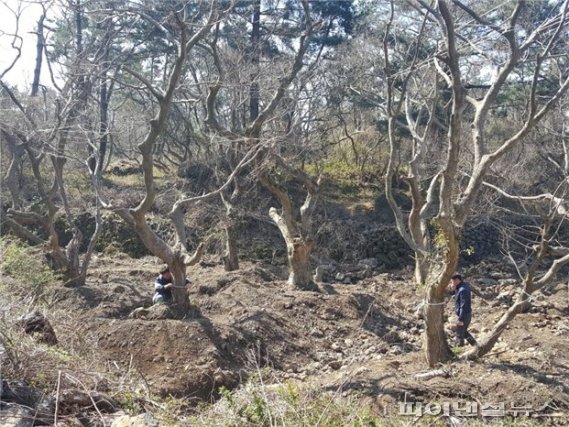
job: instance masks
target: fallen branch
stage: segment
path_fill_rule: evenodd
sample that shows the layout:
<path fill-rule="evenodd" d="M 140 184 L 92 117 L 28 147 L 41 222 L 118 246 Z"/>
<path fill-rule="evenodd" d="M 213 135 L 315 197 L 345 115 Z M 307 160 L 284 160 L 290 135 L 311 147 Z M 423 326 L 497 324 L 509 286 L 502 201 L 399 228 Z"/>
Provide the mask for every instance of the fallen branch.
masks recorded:
<path fill-rule="evenodd" d="M 435 369 L 437 370 L 432 370 L 415 374 L 414 377 L 416 379 L 426 380 L 437 377 L 443 377 L 447 378 L 451 376 L 451 372 L 449 370 L 445 369 Z"/>

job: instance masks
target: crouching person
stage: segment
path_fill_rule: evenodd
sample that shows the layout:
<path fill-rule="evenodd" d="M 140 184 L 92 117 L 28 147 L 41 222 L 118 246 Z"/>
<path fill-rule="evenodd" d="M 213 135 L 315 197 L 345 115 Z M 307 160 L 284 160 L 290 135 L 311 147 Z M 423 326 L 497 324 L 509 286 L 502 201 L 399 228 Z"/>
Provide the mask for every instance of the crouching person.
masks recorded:
<path fill-rule="evenodd" d="M 173 277 L 167 265 L 160 270 L 159 276 L 155 279 L 154 286 L 155 293 L 152 300 L 154 304 L 164 303 L 168 303 L 172 302 L 173 297 L 172 293 L 172 289 L 175 287 L 173 283 Z M 186 288 L 188 288 L 191 282 L 188 280 L 186 280 Z"/>

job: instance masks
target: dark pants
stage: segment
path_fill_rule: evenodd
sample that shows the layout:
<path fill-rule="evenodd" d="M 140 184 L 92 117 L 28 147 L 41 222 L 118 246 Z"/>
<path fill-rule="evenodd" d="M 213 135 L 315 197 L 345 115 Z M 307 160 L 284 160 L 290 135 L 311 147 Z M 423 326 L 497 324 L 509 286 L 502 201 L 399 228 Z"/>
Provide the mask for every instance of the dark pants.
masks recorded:
<path fill-rule="evenodd" d="M 457 339 L 457 346 L 464 346 L 464 342 L 465 338 L 470 345 L 476 345 L 477 343 L 475 339 L 468 330 L 468 328 L 471 322 L 471 315 L 464 316 L 464 318 L 462 327 L 457 325 L 456 329 Z"/>

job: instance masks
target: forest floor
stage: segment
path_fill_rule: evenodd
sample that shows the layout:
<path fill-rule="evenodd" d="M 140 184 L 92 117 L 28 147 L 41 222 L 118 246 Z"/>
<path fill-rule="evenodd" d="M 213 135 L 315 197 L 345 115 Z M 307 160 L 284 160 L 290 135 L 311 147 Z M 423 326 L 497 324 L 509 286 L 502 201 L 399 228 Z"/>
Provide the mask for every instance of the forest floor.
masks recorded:
<path fill-rule="evenodd" d="M 422 350 L 423 323 L 416 315 L 422 297 L 408 272 L 377 274 L 353 284 L 321 284 L 321 293 L 293 290 L 287 285 L 280 267 L 245 263 L 240 271 L 228 273 L 212 262 L 193 267 L 189 273 L 193 282 L 190 297 L 194 309 L 186 320 L 158 319 L 156 310 L 142 311 L 136 319 L 131 314 L 137 307 L 149 306 L 157 263 L 150 257 L 134 260 L 124 256 L 95 258 L 86 285 L 75 289 L 56 287 L 45 297 L 44 311 L 54 328 L 60 343 L 53 347 L 33 343 L 18 335 L 14 320 L 29 308 L 22 296 L 4 294 L 3 322 L 8 334 L 22 339 L 14 351 L 19 361 L 18 370 L 5 366 L 4 372 L 54 392 L 68 387 L 101 392 L 113 397 L 126 412 L 149 412 L 166 398 L 188 406 L 173 405 L 167 410 L 178 415 L 164 425 L 184 424 L 184 410 L 193 412 L 199 402 L 212 402 L 247 381 L 258 381 L 264 387 L 287 384 L 310 384 L 314 389 L 356 401 L 372 415 L 399 425 L 442 423 L 467 426 L 467 419 L 439 416 L 414 417 L 400 414 L 401 402 L 446 405 L 478 404 L 478 414 L 501 404 L 512 421 L 565 425 L 569 422 L 569 292 L 567 283 L 559 283 L 538 294 L 530 311 L 516 317 L 490 355 L 477 362 L 455 361 L 440 367 L 440 374 L 430 378 Z M 468 276 L 485 298 L 474 297 L 472 333 L 482 335 L 504 312 L 517 288 L 516 281 L 493 270 L 473 267 Z M 98 414 L 94 417 L 110 423 L 117 414 Z M 453 303 L 450 297 L 446 312 L 453 319 Z M 478 421 L 503 419 L 475 417 Z M 481 283 L 476 278 L 495 277 Z M 234 425 L 218 419 L 219 425 Z"/>

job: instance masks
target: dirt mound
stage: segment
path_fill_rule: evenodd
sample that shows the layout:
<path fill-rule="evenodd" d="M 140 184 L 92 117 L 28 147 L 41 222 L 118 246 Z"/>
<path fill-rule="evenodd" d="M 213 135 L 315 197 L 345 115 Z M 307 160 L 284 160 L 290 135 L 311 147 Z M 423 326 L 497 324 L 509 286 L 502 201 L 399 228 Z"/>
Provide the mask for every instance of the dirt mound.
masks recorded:
<path fill-rule="evenodd" d="M 144 376 L 149 386 L 155 394 L 184 396 L 201 400 L 209 400 L 214 392 L 221 386 L 232 388 L 238 383 L 238 379 L 233 376 L 231 372 L 226 372 L 227 362 L 221 341 L 216 332 L 205 319 L 182 321 L 169 320 L 149 321 L 134 319 L 120 320 L 122 321 L 104 319 L 93 326 L 99 338 L 99 348 L 108 359 L 118 361 L 135 369 Z"/>

